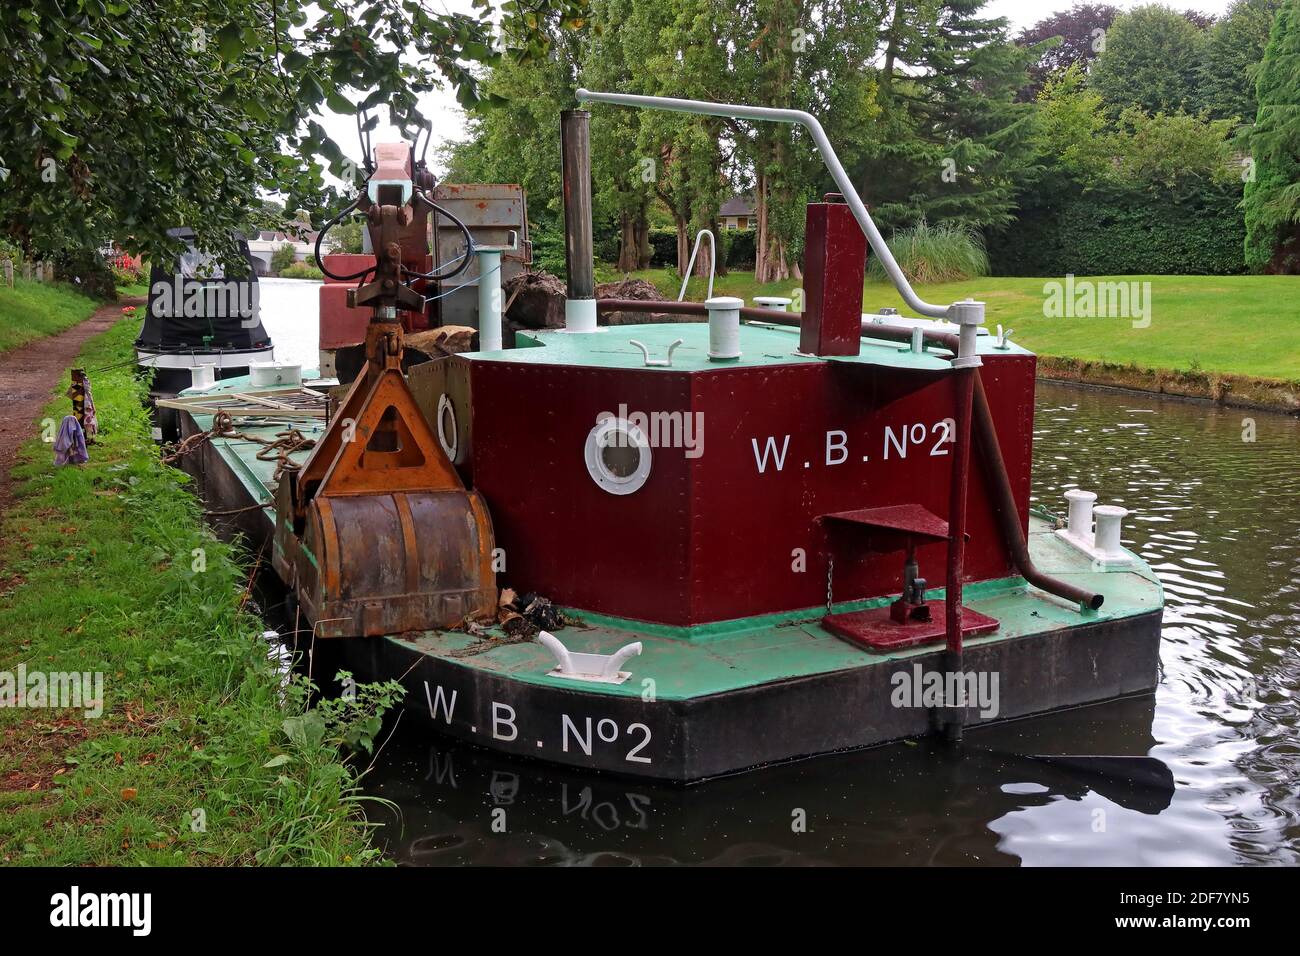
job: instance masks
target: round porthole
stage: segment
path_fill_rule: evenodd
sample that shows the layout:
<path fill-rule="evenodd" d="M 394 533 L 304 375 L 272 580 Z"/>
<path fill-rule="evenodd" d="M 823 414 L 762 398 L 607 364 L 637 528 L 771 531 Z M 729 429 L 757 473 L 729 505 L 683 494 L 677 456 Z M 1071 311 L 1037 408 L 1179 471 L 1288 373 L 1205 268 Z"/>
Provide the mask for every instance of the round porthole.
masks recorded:
<path fill-rule="evenodd" d="M 458 433 L 455 409 L 448 395 L 444 393 L 440 396 L 436 418 L 436 427 L 438 440 L 442 448 L 452 462 L 456 461 L 458 449 Z"/>
<path fill-rule="evenodd" d="M 606 418 L 598 423 L 588 435 L 585 447 L 585 461 L 589 473 L 598 486 L 609 493 L 619 495 L 630 494 L 640 489 L 649 477 L 651 466 L 651 450 L 649 444 L 641 430 L 626 420 L 618 418 Z"/>

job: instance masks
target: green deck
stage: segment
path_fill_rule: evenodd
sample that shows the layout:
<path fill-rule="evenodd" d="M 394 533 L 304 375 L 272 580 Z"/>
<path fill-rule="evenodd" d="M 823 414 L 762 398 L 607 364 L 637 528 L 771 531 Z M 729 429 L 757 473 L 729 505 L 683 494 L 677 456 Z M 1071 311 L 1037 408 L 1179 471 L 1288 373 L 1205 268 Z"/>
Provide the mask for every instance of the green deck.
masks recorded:
<path fill-rule="evenodd" d="M 934 652 L 934 645 L 887 653 L 869 653 L 825 632 L 817 623 L 825 609 L 812 608 L 797 612 L 683 628 L 619 620 L 575 610 L 566 612 L 584 623 L 562 629 L 557 635 L 572 651 L 611 653 L 630 641 L 642 641 L 642 654 L 627 662 L 633 678 L 621 685 L 580 682 L 547 676 L 555 662 L 547 650 L 535 642 L 500 644 L 501 632 L 493 627 L 487 640 L 459 632 L 432 632 L 383 638 L 437 657 L 447 657 L 468 668 L 504 675 L 524 683 L 619 696 L 643 695 L 642 679 L 652 676 L 657 699 L 682 700 L 788 679 L 880 664 Z M 965 588 L 965 606 L 999 620 L 1001 627 L 994 634 L 967 640 L 968 647 L 1007 641 L 1060 628 L 1137 616 L 1163 607 L 1163 591 L 1154 573 L 1140 560 L 1130 569 L 1103 571 L 1055 536 L 1047 519 L 1031 516 L 1029 549 L 1040 570 L 1106 595 L 1105 605 L 1097 612 L 1086 612 L 1029 586 L 1019 577 L 979 583 Z M 707 326 L 699 322 L 673 325 L 620 326 L 594 335 L 537 334 L 535 341 L 547 347 L 471 354 L 473 360 L 560 361 L 583 365 L 640 367 L 642 355 L 626 341 L 635 337 L 660 355 L 676 337 L 687 340 L 674 356 L 676 368 L 720 368 L 706 359 Z M 272 500 L 274 462 L 257 460 L 258 443 L 217 438 L 211 444 L 256 502 L 264 503 L 268 535 L 275 521 Z M 742 329 L 743 363 L 795 363 L 822 359 L 792 354 L 795 330 L 750 325 Z M 948 369 L 948 362 L 930 355 L 915 355 L 894 345 L 864 342 L 862 361 Z M 239 430 L 271 438 L 286 425 L 271 418 L 264 425 L 241 420 Z M 890 598 L 836 604 L 836 612 L 885 605 Z M 234 379 L 208 392 L 247 388 L 245 379 Z M 297 424 L 306 436 L 323 432 L 323 425 Z M 212 425 L 209 416 L 194 416 L 200 429 Z M 981 349 L 992 349 L 992 339 L 981 337 Z M 943 589 L 931 589 L 930 598 L 940 598 Z M 308 452 L 292 456 L 301 462 Z"/>
<path fill-rule="evenodd" d="M 633 677 L 622 685 L 580 683 L 546 674 L 555 664 L 548 650 L 533 642 L 497 646 L 458 632 L 436 632 L 387 638 L 435 656 L 453 656 L 464 666 L 512 676 L 517 681 L 554 687 L 581 688 L 586 694 L 639 695 L 645 692 L 640 679 L 652 676 L 657 699 L 674 700 L 703 696 L 788 679 L 883 663 L 933 653 L 935 645 L 884 653 L 865 652 L 825 631 L 818 623 L 825 609 L 813 608 L 800 613 L 693 628 L 690 637 L 672 635 L 673 629 L 573 611 L 567 613 L 582 618 L 586 626 L 564 628 L 556 634 L 571 651 L 609 654 L 630 641 L 641 641 L 642 653 L 624 665 Z M 1141 561 L 1129 570 L 1093 571 L 1089 560 L 1056 537 L 1045 519 L 1031 518 L 1030 551 L 1041 570 L 1106 595 L 1100 611 L 1081 613 L 1076 607 L 1029 586 L 1019 577 L 970 585 L 964 589 L 964 606 L 997 619 L 1001 626 L 994 634 L 966 640 L 970 648 L 1071 626 L 1130 617 L 1161 608 L 1164 594 L 1155 574 Z M 835 604 L 836 612 L 886 605 L 893 598 Z M 941 597 L 943 589 L 931 589 L 929 597 Z"/>
<path fill-rule="evenodd" d="M 915 353 L 898 343 L 863 338 L 860 355 L 823 357 L 798 353 L 799 330 L 795 327 L 746 323 L 740 328 L 741 357 L 735 361 L 719 362 L 708 359 L 708 326 L 706 322 L 640 324 L 604 327 L 597 333 L 573 334 L 558 330 L 516 334 L 517 348 L 465 354 L 469 360 L 611 368 L 642 368 L 662 372 L 699 372 L 741 367 L 796 365 L 830 361 L 939 372 L 952 368 L 949 360 L 929 351 Z M 664 359 L 671 344 L 680 338 L 683 342 L 674 352 L 672 366 L 645 366 L 643 353 L 630 342 L 633 338 L 648 347 L 651 359 Z M 993 336 L 979 336 L 979 354 L 1029 354 L 1022 348 L 1011 343 L 1006 350 L 996 350 Z"/>

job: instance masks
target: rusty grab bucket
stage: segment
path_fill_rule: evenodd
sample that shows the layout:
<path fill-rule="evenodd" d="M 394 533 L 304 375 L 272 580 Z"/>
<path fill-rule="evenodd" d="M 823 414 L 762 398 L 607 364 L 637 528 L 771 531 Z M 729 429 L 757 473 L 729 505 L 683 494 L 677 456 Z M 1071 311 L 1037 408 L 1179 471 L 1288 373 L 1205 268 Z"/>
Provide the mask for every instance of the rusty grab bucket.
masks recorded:
<path fill-rule="evenodd" d="M 298 600 L 317 637 L 375 636 L 451 626 L 470 618 L 491 614 L 497 602 L 491 567 L 492 528 L 485 504 L 476 492 L 459 490 L 316 497 L 308 506 L 305 527 L 296 549 L 303 560 L 296 561 Z"/>
<path fill-rule="evenodd" d="M 496 608 L 493 526 L 485 504 L 479 493 L 466 489 L 416 404 L 400 371 L 393 365 L 360 375 L 300 473 L 286 473 L 277 490 L 273 562 L 280 577 L 296 589 L 300 606 L 315 637 L 365 637 L 453 627 L 473 618 L 492 618 Z M 371 326 L 370 337 L 373 346 L 392 330 Z M 401 354 L 399 344 L 388 353 Z"/>

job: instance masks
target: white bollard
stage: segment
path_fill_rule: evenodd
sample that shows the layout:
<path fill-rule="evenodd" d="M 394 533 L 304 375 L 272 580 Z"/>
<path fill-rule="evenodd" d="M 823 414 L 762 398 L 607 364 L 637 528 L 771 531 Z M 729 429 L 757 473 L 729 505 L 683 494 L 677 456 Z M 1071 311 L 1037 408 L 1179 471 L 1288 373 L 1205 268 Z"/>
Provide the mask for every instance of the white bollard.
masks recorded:
<path fill-rule="evenodd" d="M 739 331 L 740 309 L 744 304 L 744 300 L 736 297 L 721 296 L 708 299 L 705 303 L 709 313 L 709 359 L 713 361 L 729 361 L 739 359 L 741 355 L 739 344 Z"/>
<path fill-rule="evenodd" d="M 598 312 L 596 299 L 566 299 L 565 306 L 566 325 L 565 332 L 584 333 L 602 331 L 598 326 Z"/>
<path fill-rule="evenodd" d="M 1123 518 L 1130 512 L 1121 506 L 1103 505 L 1093 509 L 1096 519 L 1095 546 L 1103 558 L 1116 558 L 1123 557 L 1121 542 L 1121 527 Z"/>
<path fill-rule="evenodd" d="M 1071 489 L 1066 491 L 1065 495 L 1069 503 L 1067 533 L 1081 542 L 1093 543 L 1093 522 L 1094 504 L 1098 495 L 1081 489 Z"/>

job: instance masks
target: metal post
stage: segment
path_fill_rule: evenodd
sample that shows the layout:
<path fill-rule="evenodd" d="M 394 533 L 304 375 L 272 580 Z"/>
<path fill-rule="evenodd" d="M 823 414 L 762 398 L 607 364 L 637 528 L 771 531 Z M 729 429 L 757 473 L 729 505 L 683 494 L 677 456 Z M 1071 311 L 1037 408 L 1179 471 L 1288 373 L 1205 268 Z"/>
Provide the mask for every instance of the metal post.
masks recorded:
<path fill-rule="evenodd" d="M 597 326 L 595 297 L 589 126 L 590 113 L 583 110 L 566 110 L 561 113 L 562 190 L 565 225 L 565 243 L 567 276 L 566 327 L 569 331 L 595 331 Z"/>
<path fill-rule="evenodd" d="M 962 630 L 962 612 L 966 511 L 969 474 L 971 429 L 975 367 L 955 369 L 953 374 L 955 397 L 954 436 L 949 514 L 949 536 L 945 600 L 946 670 L 951 674 L 961 674 L 963 655 Z M 953 741 L 961 740 L 964 718 L 963 709 L 956 707 L 953 701 L 947 701 L 949 712 L 945 727 L 946 736 Z M 965 687 L 959 680 L 946 682 L 947 687 Z"/>
<path fill-rule="evenodd" d="M 479 351 L 496 351 L 502 349 L 502 297 L 500 267 L 502 255 L 500 250 L 481 248 L 477 249 L 479 273 L 478 286 Z"/>
<path fill-rule="evenodd" d="M 977 330 L 983 319 L 983 304 L 968 300 L 952 305 L 953 320 L 959 324 L 958 353 L 952 362 L 954 385 L 954 436 L 949 515 L 949 538 L 945 603 L 946 668 L 949 674 L 961 675 L 963 658 L 962 609 L 966 512 L 968 492 L 974 392 L 978 370 L 982 363 L 977 351 Z M 966 703 L 963 699 L 958 707 L 950 700 L 944 734 L 951 742 L 961 741 Z M 946 681 L 946 687 L 966 687 L 959 679 Z"/>

